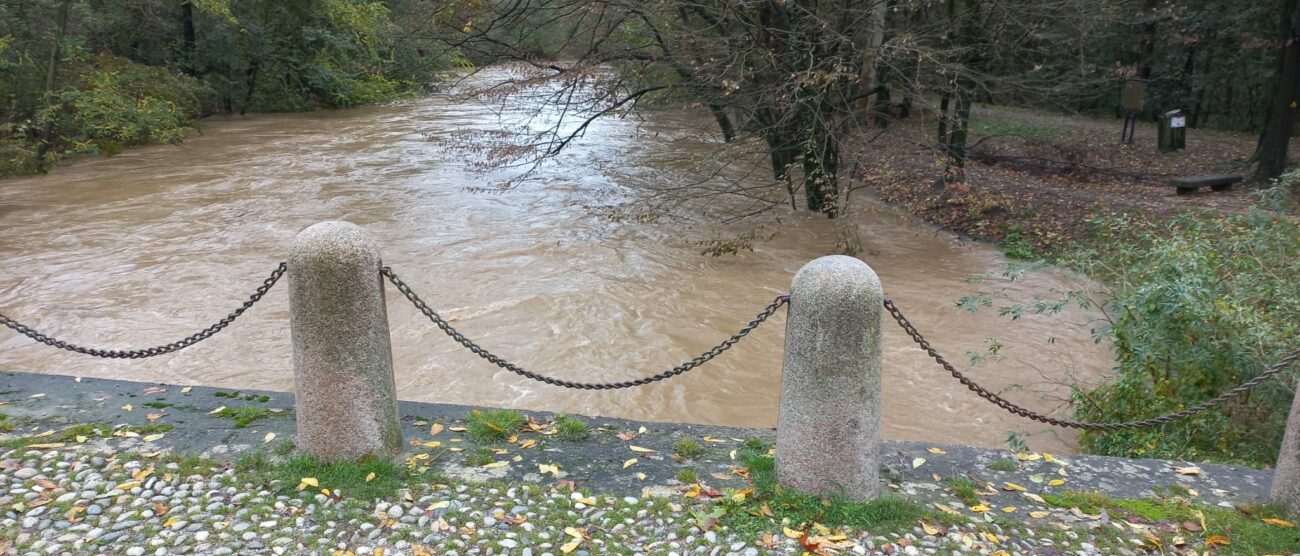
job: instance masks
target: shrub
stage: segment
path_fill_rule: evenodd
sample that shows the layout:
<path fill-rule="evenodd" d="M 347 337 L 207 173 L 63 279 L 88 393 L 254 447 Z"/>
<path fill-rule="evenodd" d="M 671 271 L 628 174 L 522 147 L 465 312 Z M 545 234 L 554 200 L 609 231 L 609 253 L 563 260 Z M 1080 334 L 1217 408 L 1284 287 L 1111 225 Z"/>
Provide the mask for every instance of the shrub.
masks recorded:
<path fill-rule="evenodd" d="M 1162 225 L 1140 224 L 1119 219 L 1101 222 L 1095 248 L 1078 256 L 1073 263 L 1109 284 L 1111 300 L 1104 306 L 1111 326 L 1102 332 L 1115 342 L 1117 378 L 1094 390 L 1073 393 L 1077 418 L 1092 421 L 1122 421 L 1156 416 L 1184 409 L 1209 399 L 1259 374 L 1264 368 L 1298 347 L 1295 340 L 1300 330 L 1300 225 L 1283 214 L 1258 209 L 1245 216 L 1185 215 Z M 1297 372 L 1294 368 L 1222 407 L 1161 427 L 1129 431 L 1083 433 L 1081 440 L 1087 451 L 1109 455 L 1204 460 L 1261 465 L 1274 463 L 1285 425 Z"/>

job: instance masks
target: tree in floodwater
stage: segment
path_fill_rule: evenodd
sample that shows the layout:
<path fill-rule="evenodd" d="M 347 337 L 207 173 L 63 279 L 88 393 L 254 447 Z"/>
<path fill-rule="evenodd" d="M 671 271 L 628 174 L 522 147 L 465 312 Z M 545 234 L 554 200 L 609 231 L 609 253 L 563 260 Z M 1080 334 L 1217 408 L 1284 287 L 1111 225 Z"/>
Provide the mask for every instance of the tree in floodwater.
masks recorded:
<path fill-rule="evenodd" d="M 771 208 L 785 203 L 834 217 L 844 212 L 851 189 L 844 178 L 845 149 L 859 139 L 861 129 L 887 124 L 893 98 L 903 99 L 896 109 L 909 111 L 932 93 L 953 94 L 959 99 L 958 115 L 966 115 L 976 94 L 1005 96 L 1012 101 L 1069 90 L 1076 81 L 1068 71 L 991 75 L 988 70 L 1057 56 L 1081 42 L 1061 21 L 1060 6 L 1075 6 L 1067 14 L 1088 14 L 1101 9 L 1099 0 L 758 0 L 651 0 L 535 0 L 520 3 L 478 2 L 451 5 L 442 36 L 482 63 L 513 61 L 526 70 L 486 90 L 496 96 L 548 87 L 547 99 L 567 114 L 580 114 L 577 125 L 552 128 L 548 138 L 529 137 L 532 148 L 507 151 L 552 157 L 584 132 L 594 119 L 653 106 L 698 106 L 706 109 L 720 137 L 719 150 L 757 141 L 769 165 L 774 187 L 765 199 Z M 943 149 L 962 161 L 966 117 L 960 116 Z M 755 196 L 752 186 L 736 186 L 736 195 Z M 708 188 L 703 194 L 713 199 L 718 191 Z"/>

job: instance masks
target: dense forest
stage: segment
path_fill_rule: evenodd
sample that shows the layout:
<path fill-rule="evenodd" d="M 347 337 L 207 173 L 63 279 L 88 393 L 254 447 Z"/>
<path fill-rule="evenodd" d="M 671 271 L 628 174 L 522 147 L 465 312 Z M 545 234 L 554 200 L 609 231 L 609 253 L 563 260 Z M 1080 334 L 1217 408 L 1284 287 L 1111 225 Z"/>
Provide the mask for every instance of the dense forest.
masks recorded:
<path fill-rule="evenodd" d="M 417 1 L 287 0 L 5 0 L 0 3 L 0 175 L 41 171 L 63 152 L 111 154 L 130 144 L 181 141 L 198 118 L 217 113 L 295 111 L 373 103 L 418 89 L 431 81 L 436 71 L 467 62 L 423 33 L 422 26 L 442 12 L 436 5 Z"/>

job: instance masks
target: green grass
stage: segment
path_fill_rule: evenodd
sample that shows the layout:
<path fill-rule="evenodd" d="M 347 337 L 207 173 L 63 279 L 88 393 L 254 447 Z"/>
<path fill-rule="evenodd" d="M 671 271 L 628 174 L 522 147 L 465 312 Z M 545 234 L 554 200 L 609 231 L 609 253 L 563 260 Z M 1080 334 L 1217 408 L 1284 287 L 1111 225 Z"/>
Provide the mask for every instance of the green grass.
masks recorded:
<path fill-rule="evenodd" d="M 689 484 L 695 483 L 699 480 L 696 473 L 693 469 L 685 468 L 678 471 L 675 476 L 676 480 L 682 483 Z"/>
<path fill-rule="evenodd" d="M 256 421 L 270 417 L 273 414 L 268 409 L 264 408 L 248 406 L 232 408 L 228 407 L 215 414 L 218 417 L 234 420 L 235 428 L 244 428 Z"/>
<path fill-rule="evenodd" d="M 992 116 L 982 116 L 969 119 L 969 131 L 972 136 L 1005 136 L 1029 139 L 1055 139 L 1065 136 L 1069 130 L 1062 126 L 1034 123 L 1018 120 Z"/>
<path fill-rule="evenodd" d="M 980 500 L 977 495 L 978 489 L 976 484 L 968 478 L 962 477 L 950 477 L 945 480 L 953 494 L 968 506 L 974 506 L 980 504 Z"/>
<path fill-rule="evenodd" d="M 143 436 L 165 433 L 175 429 L 175 427 L 171 425 L 154 423 L 146 423 L 144 424 L 132 425 L 125 427 L 125 430 L 137 433 Z"/>
<path fill-rule="evenodd" d="M 1016 463 L 1010 460 L 1002 459 L 1004 460 L 998 460 L 988 464 L 987 468 L 994 471 L 1013 472 L 1019 468 Z"/>
<path fill-rule="evenodd" d="M 285 457 L 292 453 L 295 444 L 290 440 L 283 440 L 276 444 L 273 450 L 274 455 L 281 457 Z"/>
<path fill-rule="evenodd" d="M 5 433 L 12 432 L 14 428 L 14 424 L 8 420 L 8 415 L 0 412 L 0 433 Z"/>
<path fill-rule="evenodd" d="M 465 453 L 466 462 L 466 466 L 471 467 L 479 467 L 493 463 L 495 460 L 494 455 L 490 449 L 481 447 Z"/>
<path fill-rule="evenodd" d="M 1111 498 L 1095 492 L 1065 491 L 1058 495 L 1043 494 L 1043 498 L 1050 504 L 1064 508 L 1076 508 L 1085 513 L 1096 515 L 1104 508 L 1113 519 L 1124 519 L 1132 516 L 1148 522 L 1167 523 L 1180 535 L 1199 541 L 1218 535 L 1225 537 L 1232 543 L 1224 553 L 1256 555 L 1293 553 L 1300 544 L 1300 528 L 1271 525 L 1263 522 L 1265 518 L 1288 519 L 1280 508 L 1268 505 L 1244 506 L 1239 510 L 1198 504 L 1180 496 L 1168 496 L 1146 499 L 1127 499 Z M 1193 533 L 1181 528 L 1183 523 L 1199 524 L 1204 516 L 1205 530 Z"/>
<path fill-rule="evenodd" d="M 264 451 L 259 449 L 248 452 L 233 462 L 232 467 L 238 472 L 256 472 L 263 471 L 269 468 L 271 464 L 270 460 Z"/>
<path fill-rule="evenodd" d="M 673 445 L 673 451 L 675 455 L 685 459 L 694 459 L 704 453 L 704 448 L 690 437 L 680 439 Z"/>
<path fill-rule="evenodd" d="M 173 405 L 162 401 L 156 401 L 152 402 L 143 403 L 142 406 L 155 409 L 164 409 Z"/>
<path fill-rule="evenodd" d="M 588 427 L 585 422 L 577 418 L 565 415 L 561 415 L 554 418 L 553 425 L 556 431 L 556 437 L 562 440 L 569 441 L 579 441 L 588 437 Z"/>
<path fill-rule="evenodd" d="M 789 527 L 807 523 L 819 523 L 832 528 L 845 526 L 878 532 L 891 529 L 911 529 L 920 519 L 939 524 L 957 524 L 961 519 L 930 510 L 920 504 L 887 495 L 864 502 L 856 502 L 837 497 L 824 498 L 783 489 L 777 484 L 774 459 L 768 454 L 766 446 L 754 450 L 760 443 L 748 444 L 739 452 L 737 459 L 748 468 L 754 491 L 753 495 L 742 502 L 729 501 L 722 503 L 727 512 L 720 518 L 723 524 L 744 535 L 754 535 L 785 524 Z M 769 518 L 762 510 L 765 505 L 773 515 Z"/>
<path fill-rule="evenodd" d="M 497 409 L 485 411 L 474 409 L 466 417 L 466 425 L 469 437 L 480 442 L 495 442 L 504 440 L 519 430 L 527 421 L 526 417 L 519 411 Z"/>
<path fill-rule="evenodd" d="M 346 498 L 369 501 L 379 498 L 391 496 L 399 489 L 412 486 L 411 478 L 404 467 L 391 460 L 375 457 L 367 457 L 357 462 L 323 463 L 308 455 L 293 455 L 281 463 L 262 465 L 261 470 L 253 472 L 266 479 L 267 484 L 278 479 L 280 493 L 294 496 L 303 478 L 316 478 L 320 489 L 329 489 Z M 319 492 L 318 488 L 308 487 L 305 491 L 313 495 Z M 371 480 L 365 480 L 373 472 Z"/>

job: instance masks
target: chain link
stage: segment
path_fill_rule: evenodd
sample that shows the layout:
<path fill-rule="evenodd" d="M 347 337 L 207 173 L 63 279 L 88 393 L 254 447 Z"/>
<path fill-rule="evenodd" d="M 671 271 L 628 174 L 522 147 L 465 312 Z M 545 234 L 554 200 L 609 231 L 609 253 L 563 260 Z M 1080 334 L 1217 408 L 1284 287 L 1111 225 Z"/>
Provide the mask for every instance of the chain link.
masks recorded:
<path fill-rule="evenodd" d="M 983 398 L 1013 414 L 1036 421 L 1061 427 L 1095 431 L 1100 430 L 1109 431 L 1128 430 L 1166 424 L 1219 406 L 1273 377 L 1300 358 L 1300 350 L 1293 352 L 1248 381 L 1214 398 L 1183 410 L 1162 416 L 1124 422 L 1094 423 L 1055 418 L 1037 413 L 1008 401 L 997 394 L 977 384 L 958 370 L 936 351 L 916 328 L 908 320 L 891 300 L 886 299 L 883 306 L 917 345 L 961 383 Z"/>
<path fill-rule="evenodd" d="M 383 267 L 380 272 L 423 314 L 435 325 L 454 340 L 480 357 L 503 369 L 507 370 L 520 376 L 548 384 L 572 389 L 603 390 L 636 387 L 671 378 L 691 370 L 709 361 L 733 346 L 771 316 L 790 299 L 787 295 L 780 295 L 745 326 L 729 338 L 693 359 L 658 374 L 629 381 L 602 383 L 575 382 L 542 375 L 524 369 L 488 351 L 463 335 L 438 315 L 388 267 Z"/>
<path fill-rule="evenodd" d="M 97 357 L 115 359 L 139 359 L 171 353 L 183 349 L 212 336 L 226 327 L 262 298 L 283 275 L 287 270 L 287 262 L 281 262 L 246 301 L 228 315 L 205 329 L 181 340 L 160 346 L 143 349 L 128 350 L 105 349 L 84 347 L 45 335 L 0 313 L 0 325 L 4 325 L 29 338 L 38 342 L 69 351 Z"/>

